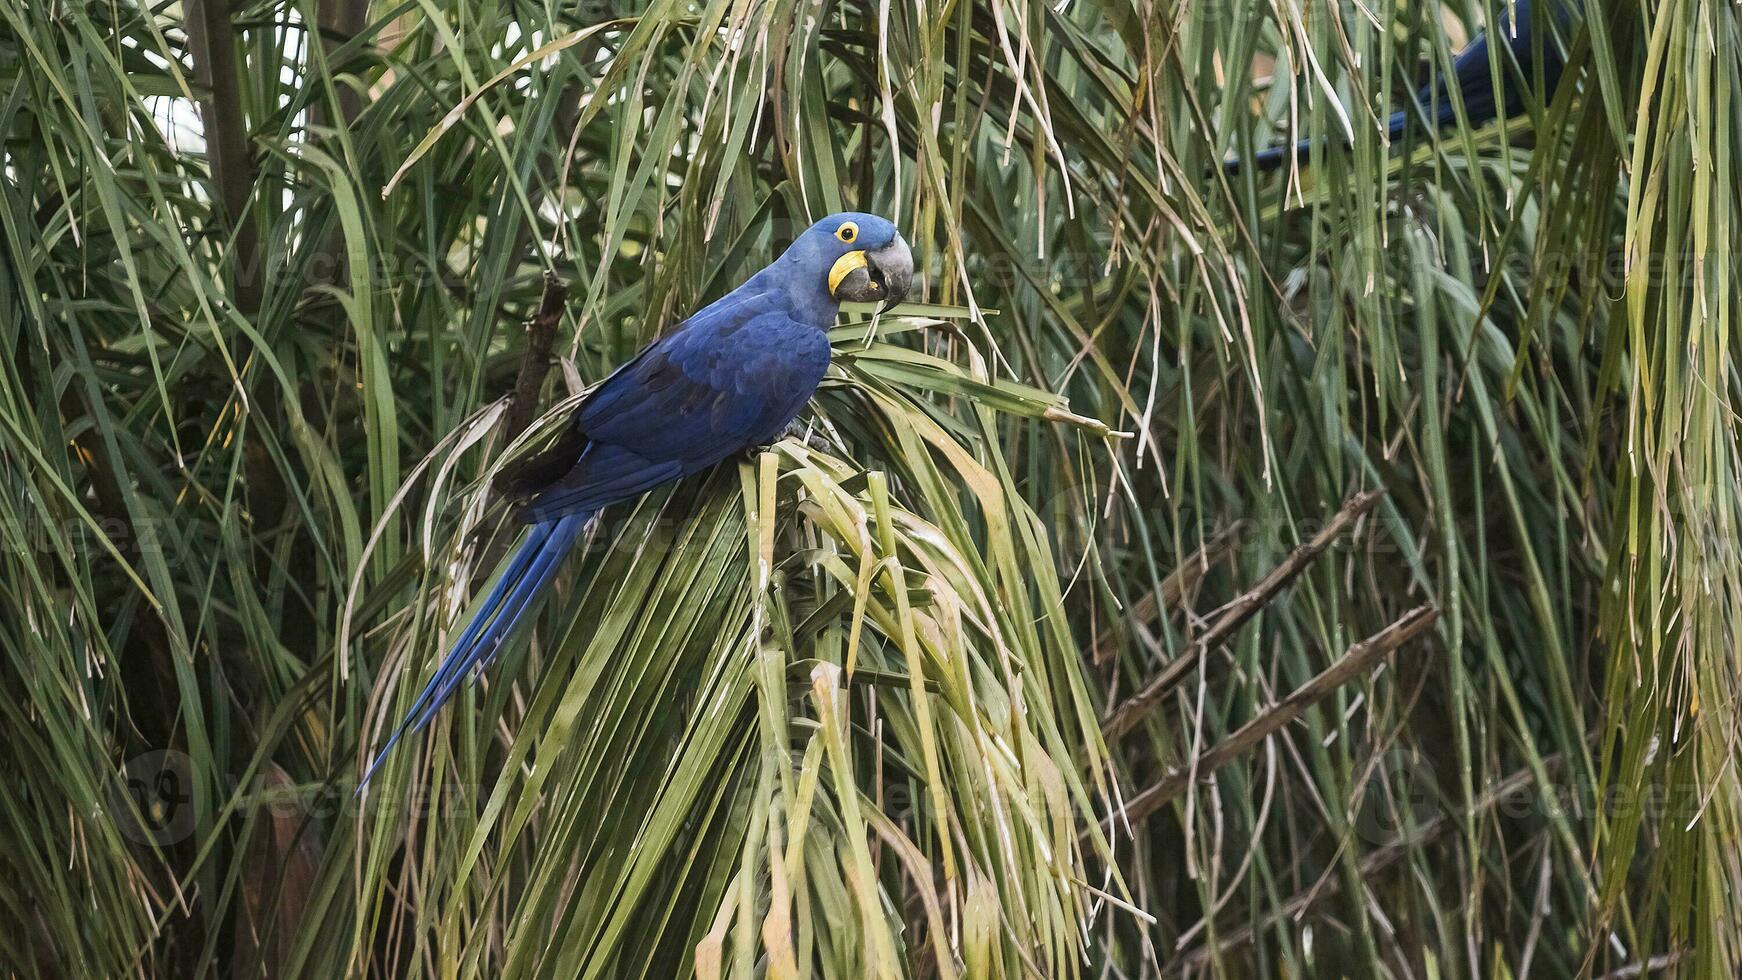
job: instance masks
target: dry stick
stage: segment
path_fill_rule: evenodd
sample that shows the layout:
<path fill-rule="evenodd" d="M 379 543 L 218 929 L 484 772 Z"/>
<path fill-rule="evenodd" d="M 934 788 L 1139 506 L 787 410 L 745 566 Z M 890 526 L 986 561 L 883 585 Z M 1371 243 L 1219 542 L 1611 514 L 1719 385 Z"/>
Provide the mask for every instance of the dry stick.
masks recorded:
<path fill-rule="evenodd" d="M 553 360 L 554 344 L 564 309 L 568 284 L 547 270 L 539 309 L 526 323 L 528 342 L 502 422 L 504 444 L 510 442 L 530 425 L 538 414 L 539 393 Z M 506 554 L 518 531 L 518 522 L 511 521 L 506 528 L 482 523 L 476 531 L 481 548 L 480 567 L 495 568 Z"/>
<path fill-rule="evenodd" d="M 323 48 L 329 61 L 328 69 L 334 72 L 352 66 L 348 63 L 332 64 L 331 60 L 342 46 L 363 32 L 368 25 L 368 0 L 320 0 L 317 15 Z M 361 94 L 351 85 L 339 84 L 335 93 L 339 111 L 339 122 L 347 128 L 355 121 L 362 109 Z M 327 107 L 323 101 L 312 107 L 317 121 L 324 125 L 333 125 L 327 117 Z M 351 57 L 358 58 L 360 52 Z"/>
<path fill-rule="evenodd" d="M 1349 499 L 1318 534 L 1292 551 L 1253 588 L 1233 601 L 1213 624 L 1144 688 L 1121 704 L 1102 722 L 1103 736 L 1111 742 L 1133 729 L 1152 706 L 1188 674 L 1207 652 L 1225 641 L 1305 570 L 1308 565 L 1384 496 L 1382 488 L 1357 494 Z"/>
<path fill-rule="evenodd" d="M 1645 975 L 1666 970 L 1687 956 L 1690 950 L 1686 948 L 1681 948 L 1668 953 L 1653 956 L 1644 961 L 1632 963 L 1602 975 L 1596 980 L 1634 980 Z"/>
<path fill-rule="evenodd" d="M 326 99 L 317 99 L 309 108 L 313 127 L 349 130 L 362 111 L 362 95 L 353 86 L 340 82 L 336 76 L 363 60 L 363 51 L 353 51 L 346 62 L 334 62 L 342 47 L 366 29 L 368 0 L 320 0 L 317 12 L 320 40 L 329 72 L 334 78 L 334 97 L 338 111 L 335 117 Z M 336 221 L 310 265 L 311 279 L 344 287 L 348 281 L 345 240 L 342 222 Z M 332 306 L 340 327 L 345 325 L 343 307 L 335 301 Z M 342 148 L 332 139 L 329 152 L 336 157 L 342 157 Z M 352 178 L 362 183 L 362 175 L 358 174 Z"/>
<path fill-rule="evenodd" d="M 1122 820 L 1134 824 L 1163 807 L 1186 791 L 1194 780 L 1211 773 L 1254 748 L 1259 743 L 1303 714 L 1306 710 L 1370 668 L 1378 660 L 1421 634 L 1437 620 L 1440 612 L 1432 606 L 1418 606 L 1381 631 L 1351 646 L 1337 661 L 1224 740 L 1177 769 L 1127 802 L 1122 812 L 1110 816 L 1107 821 Z"/>
<path fill-rule="evenodd" d="M 235 294 L 232 298 L 242 315 L 252 318 L 259 312 L 264 292 L 265 269 L 251 203 L 256 175 L 244 115 L 240 68 L 236 54 L 239 44 L 229 0 L 195 0 L 184 7 L 185 24 L 196 81 L 205 92 L 200 104 L 214 193 L 228 230 L 234 235 L 228 265 L 235 274 Z"/>
<path fill-rule="evenodd" d="M 1240 522 L 1216 534 L 1163 580 L 1158 591 L 1146 594 L 1132 605 L 1126 617 L 1129 629 L 1135 632 L 1146 628 L 1157 621 L 1163 612 L 1177 608 L 1186 594 L 1197 586 L 1209 569 L 1232 553 L 1245 529 L 1245 522 Z M 1113 658 L 1119 646 L 1115 633 L 1107 632 L 1093 647 L 1092 662 L 1098 666 Z"/>
<path fill-rule="evenodd" d="M 504 419 L 504 437 L 510 440 L 521 433 L 536 417 L 539 392 L 551 364 L 555 338 L 564 309 L 563 304 L 566 294 L 566 283 L 548 271 L 544 279 L 544 288 L 539 310 L 527 324 L 528 346 L 520 365 L 516 383 Z"/>
<path fill-rule="evenodd" d="M 1215 950 L 1218 954 L 1227 952 L 1252 940 L 1258 930 L 1268 928 L 1285 918 L 1298 918 L 1311 906 L 1340 892 L 1340 881 L 1331 875 L 1296 893 L 1283 903 L 1279 910 L 1268 915 L 1259 923 L 1245 925 L 1231 931 L 1216 943 Z M 1412 833 L 1383 845 L 1364 856 L 1359 862 L 1359 874 L 1364 879 L 1369 879 L 1413 851 L 1425 845 L 1454 825 L 1453 818 L 1443 813 L 1425 822 Z M 1496 783 L 1469 808 L 1470 817 L 1482 814 L 1500 805 L 1535 782 L 1535 771 L 1528 767 L 1516 771 Z M 1198 971 L 1207 961 L 1212 952 L 1208 946 L 1201 946 L 1169 963 L 1162 971 L 1163 976 Z M 1544 771 L 1553 771 L 1565 758 L 1560 752 L 1543 758 Z"/>

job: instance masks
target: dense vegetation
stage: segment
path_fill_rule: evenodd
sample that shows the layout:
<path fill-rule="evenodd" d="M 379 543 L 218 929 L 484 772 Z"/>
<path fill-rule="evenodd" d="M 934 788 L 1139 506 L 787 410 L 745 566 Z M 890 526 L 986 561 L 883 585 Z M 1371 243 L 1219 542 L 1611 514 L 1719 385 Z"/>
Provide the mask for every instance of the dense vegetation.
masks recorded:
<path fill-rule="evenodd" d="M 427 3 L 354 0 L 0 0 L 0 899 L 0 973 L 9 976 L 1575 976 L 1737 976 L 1742 959 L 1742 787 L 1735 764 L 1742 669 L 1735 278 L 1742 235 L 1742 38 L 1735 4 L 1711 0 L 1589 4 L 1564 34 L 1566 81 L 1515 120 L 1381 144 L 1384 115 L 1497 10 L 1485 5 L 741 0 Z M 409 703 L 514 530 L 488 489 L 492 470 L 637 346 L 764 263 L 809 219 L 848 206 L 897 218 L 924 264 L 924 300 L 876 320 L 851 310 L 835 334 L 837 366 L 806 428 L 762 455 L 610 512 L 534 632 L 354 798 L 359 765 Z M 1321 144 L 1310 168 L 1224 172 L 1222 157 L 1303 135 Z"/>

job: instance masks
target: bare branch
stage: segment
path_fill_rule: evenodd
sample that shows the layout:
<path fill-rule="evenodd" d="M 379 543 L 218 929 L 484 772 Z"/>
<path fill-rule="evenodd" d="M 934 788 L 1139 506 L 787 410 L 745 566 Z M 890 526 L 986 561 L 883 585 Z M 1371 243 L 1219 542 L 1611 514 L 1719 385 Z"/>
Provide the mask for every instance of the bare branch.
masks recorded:
<path fill-rule="evenodd" d="M 1121 704 L 1102 722 L 1103 735 L 1110 742 L 1135 728 L 1146 712 L 1191 671 L 1207 652 L 1229 639 L 1248 621 L 1305 570 L 1307 566 L 1384 496 L 1382 488 L 1357 494 L 1349 499 L 1318 534 L 1294 550 L 1253 588 L 1232 602 L 1212 625 L 1143 689 Z"/>
<path fill-rule="evenodd" d="M 1255 717 L 1222 742 L 1214 746 L 1128 801 L 1121 814 L 1115 814 L 1107 820 L 1137 823 L 1185 792 L 1192 782 L 1207 775 L 1243 755 L 1349 681 L 1366 672 L 1375 662 L 1418 636 L 1438 619 L 1438 609 L 1421 605 L 1381 631 L 1351 646 L 1338 660 L 1269 709 Z"/>
<path fill-rule="evenodd" d="M 1686 957 L 1691 952 L 1689 948 L 1683 947 L 1668 953 L 1653 956 L 1643 962 L 1636 962 L 1616 969 L 1601 976 L 1596 980 L 1635 980 L 1640 977 L 1667 970 Z"/>
<path fill-rule="evenodd" d="M 251 204 L 255 174 L 247 134 L 237 55 L 238 41 L 233 26 L 230 0 L 189 0 L 186 10 L 186 26 L 197 83 L 207 92 L 200 105 L 215 199 L 233 237 L 231 262 L 226 263 L 234 274 L 236 307 L 250 318 L 259 312 L 264 292 L 265 273 Z"/>
<path fill-rule="evenodd" d="M 1214 947 L 1219 955 L 1249 942 L 1258 932 L 1271 927 L 1283 919 L 1299 919 L 1312 905 L 1340 893 L 1341 879 L 1333 874 L 1295 893 L 1276 910 L 1255 923 L 1238 927 L 1224 934 Z M 1360 878 L 1369 879 L 1456 825 L 1450 816 L 1441 814 L 1425 822 L 1411 833 L 1378 847 L 1361 858 L 1358 867 Z M 1493 809 L 1535 782 L 1535 771 L 1527 766 L 1499 780 L 1468 809 L 1468 816 L 1475 816 Z M 1170 962 L 1162 971 L 1163 975 L 1196 974 L 1208 961 L 1212 951 L 1208 945 L 1198 947 Z M 1543 758 L 1544 771 L 1551 772 L 1565 759 L 1561 753 Z"/>
<path fill-rule="evenodd" d="M 536 416 L 539 392 L 551 364 L 555 338 L 563 313 L 567 287 L 565 282 L 547 271 L 539 310 L 527 324 L 528 343 L 504 420 L 505 436 L 511 439 L 525 429 Z"/>
<path fill-rule="evenodd" d="M 319 25 L 323 50 L 329 60 L 328 68 L 335 72 L 347 66 L 334 60 L 342 46 L 353 39 L 367 27 L 368 0 L 321 0 L 318 10 Z M 340 84 L 335 87 L 335 96 L 339 110 L 337 120 L 328 118 L 328 108 L 324 100 L 312 106 L 318 124 L 348 126 L 355 121 L 362 109 L 361 94 L 349 85 Z"/>
<path fill-rule="evenodd" d="M 1164 612 L 1177 608 L 1186 594 L 1194 589 L 1209 569 L 1231 554 L 1245 529 L 1245 524 L 1236 524 L 1217 533 L 1186 560 L 1178 565 L 1162 582 L 1158 592 L 1145 594 L 1131 606 L 1126 618 L 1128 629 L 1141 630 L 1156 622 Z M 1114 633 L 1107 633 L 1093 647 L 1092 660 L 1097 666 L 1111 660 L 1119 647 Z"/>

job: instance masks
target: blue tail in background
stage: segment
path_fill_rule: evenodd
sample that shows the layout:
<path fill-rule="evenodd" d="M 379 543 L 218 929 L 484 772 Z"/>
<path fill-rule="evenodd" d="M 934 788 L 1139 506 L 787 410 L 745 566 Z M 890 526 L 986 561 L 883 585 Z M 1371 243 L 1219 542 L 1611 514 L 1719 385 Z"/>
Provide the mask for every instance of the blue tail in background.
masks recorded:
<path fill-rule="evenodd" d="M 1544 37 L 1540 55 L 1535 42 L 1530 0 L 1517 0 L 1508 18 L 1501 3 L 1502 21 L 1475 36 L 1453 61 L 1450 72 L 1427 83 L 1414 92 L 1412 109 L 1393 113 L 1388 119 L 1387 131 L 1390 143 L 1397 144 L 1410 124 L 1424 123 L 1434 130 L 1459 122 L 1451 101 L 1451 87 L 1457 88 L 1465 118 L 1475 128 L 1501 118 L 1509 119 L 1528 111 L 1519 82 L 1534 83 L 1535 70 L 1540 69 L 1544 104 L 1553 98 L 1565 64 L 1552 37 Z M 1294 160 L 1306 161 L 1312 142 L 1306 141 L 1269 147 L 1253 154 L 1250 160 L 1257 171 L 1275 170 Z M 1552 18 L 1570 32 L 1573 4 L 1559 0 L 1552 5 Z M 1222 162 L 1227 172 L 1237 172 L 1243 161 L 1236 156 Z M 1490 53 L 1490 38 L 1496 38 L 1512 55 Z M 1500 57 L 1500 90 L 1497 97 L 1492 66 L 1495 58 Z M 1516 60 L 1517 72 L 1503 62 Z"/>
<path fill-rule="evenodd" d="M 1252 155 L 1252 163 L 1256 170 L 1263 172 L 1281 168 L 1292 159 L 1297 159 L 1304 163 L 1308 158 L 1312 144 L 1312 140 L 1304 139 L 1292 145 L 1284 144 L 1265 148 Z M 1402 110 L 1390 114 L 1387 123 L 1388 142 L 1395 143 L 1402 139 L 1408 122 L 1408 115 Z M 1449 106 L 1443 106 L 1438 114 L 1441 124 L 1450 123 L 1454 117 Z M 1231 172 L 1237 171 L 1242 162 L 1239 158 L 1229 158 L 1223 166 Z"/>
<path fill-rule="evenodd" d="M 403 719 L 372 762 L 358 786 L 360 793 L 406 731 L 420 732 L 454 694 L 464 676 L 487 667 L 525 619 L 538 609 L 565 557 L 579 539 L 591 515 L 583 512 L 531 525 L 524 542 L 506 564 L 503 573 Z"/>

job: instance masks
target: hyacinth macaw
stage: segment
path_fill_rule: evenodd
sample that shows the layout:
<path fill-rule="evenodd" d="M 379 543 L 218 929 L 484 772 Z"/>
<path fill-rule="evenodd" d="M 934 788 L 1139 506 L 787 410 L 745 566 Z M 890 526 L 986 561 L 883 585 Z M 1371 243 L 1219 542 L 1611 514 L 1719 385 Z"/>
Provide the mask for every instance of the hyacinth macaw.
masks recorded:
<path fill-rule="evenodd" d="M 1496 98 L 1491 71 L 1490 32 L 1479 33 L 1453 61 L 1452 78 L 1460 94 L 1466 118 L 1472 126 L 1480 126 L 1499 118 L 1511 118 L 1527 111 L 1521 92 L 1523 84 L 1533 84 L 1537 52 L 1530 0 L 1515 0 L 1508 15 L 1506 0 L 1496 0 L 1502 12 L 1500 34 L 1517 65 L 1516 71 L 1505 54 L 1500 54 L 1501 99 Z M 1431 121 L 1435 129 L 1455 124 L 1458 118 L 1449 91 L 1447 77 L 1440 76 L 1413 94 L 1413 107 L 1395 112 L 1388 118 L 1387 131 L 1391 144 L 1399 142 L 1411 120 Z M 1292 146 L 1280 145 L 1261 150 L 1252 159 L 1257 170 L 1266 171 L 1281 167 L 1291 159 L 1307 160 L 1312 141 L 1303 139 Z M 1555 91 L 1565 63 L 1551 36 L 1542 38 L 1541 61 L 1545 102 Z M 1568 12 L 1563 3 L 1553 3 L 1557 17 L 1565 24 Z M 1231 157 L 1225 164 L 1230 171 L 1237 170 L 1242 161 Z"/>
<path fill-rule="evenodd" d="M 615 371 L 575 408 L 563 433 L 548 449 L 507 467 L 496 483 L 531 527 L 497 582 L 365 774 L 360 791 L 405 731 L 420 731 L 453 695 L 467 673 L 485 668 L 540 604 L 564 559 L 601 508 L 697 472 L 780 437 L 814 394 L 830 361 L 829 331 L 843 301 L 895 303 L 905 296 L 914 272 L 911 252 L 892 221 L 867 213 L 838 213 L 811 225 L 780 257 L 727 295 L 698 311 Z"/>

